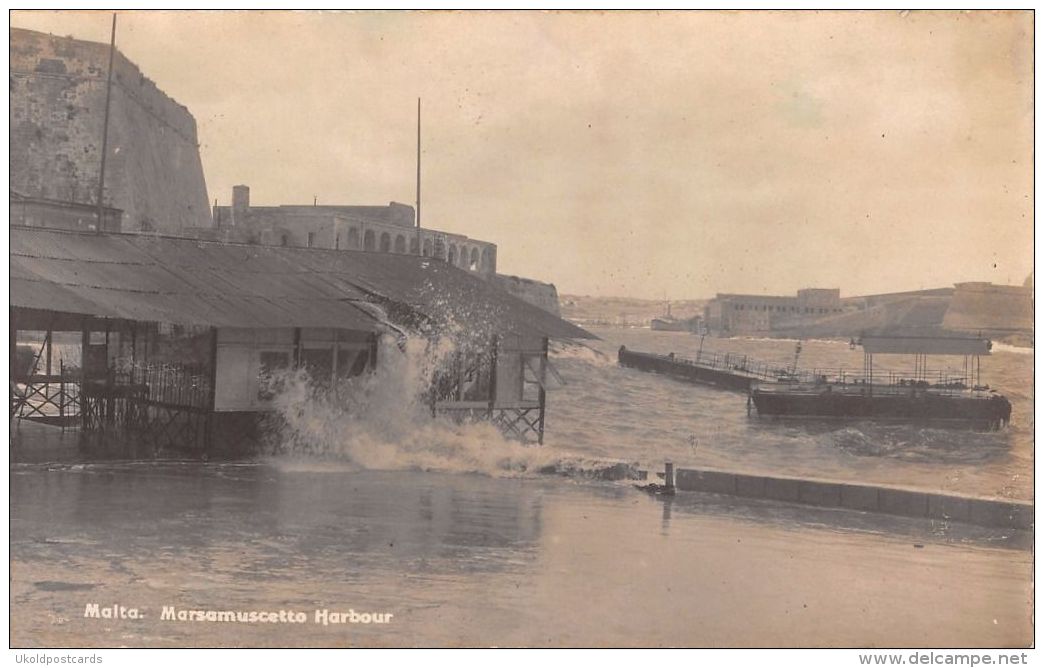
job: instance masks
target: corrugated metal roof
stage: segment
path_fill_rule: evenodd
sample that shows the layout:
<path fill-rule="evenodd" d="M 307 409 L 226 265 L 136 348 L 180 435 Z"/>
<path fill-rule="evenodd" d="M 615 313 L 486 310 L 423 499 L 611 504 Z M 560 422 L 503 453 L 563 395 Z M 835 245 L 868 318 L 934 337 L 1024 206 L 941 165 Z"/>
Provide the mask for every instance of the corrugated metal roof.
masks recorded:
<path fill-rule="evenodd" d="M 494 331 L 562 338 L 594 338 L 586 331 L 515 297 L 479 277 L 436 259 L 383 253 L 230 244 L 179 238 L 121 234 L 113 235 L 12 227 L 10 237 L 11 305 L 112 318 L 229 327 L 329 327 L 373 331 L 379 323 L 368 303 L 400 306 L 437 323 L 452 323 Z"/>

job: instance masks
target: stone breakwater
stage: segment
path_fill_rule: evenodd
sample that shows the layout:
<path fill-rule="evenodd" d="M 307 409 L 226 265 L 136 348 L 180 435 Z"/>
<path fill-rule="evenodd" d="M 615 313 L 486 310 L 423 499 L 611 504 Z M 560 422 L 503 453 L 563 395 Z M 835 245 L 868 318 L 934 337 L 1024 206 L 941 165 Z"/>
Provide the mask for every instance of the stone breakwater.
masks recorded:
<path fill-rule="evenodd" d="M 1002 499 L 993 499 L 929 492 L 893 487 L 824 480 L 772 476 L 703 469 L 678 469 L 675 478 L 676 489 L 683 491 L 694 491 L 809 505 L 879 513 L 898 516 L 962 522 L 983 526 L 1022 529 L 1031 529 L 1033 525 L 1033 506 L 1031 502 Z"/>

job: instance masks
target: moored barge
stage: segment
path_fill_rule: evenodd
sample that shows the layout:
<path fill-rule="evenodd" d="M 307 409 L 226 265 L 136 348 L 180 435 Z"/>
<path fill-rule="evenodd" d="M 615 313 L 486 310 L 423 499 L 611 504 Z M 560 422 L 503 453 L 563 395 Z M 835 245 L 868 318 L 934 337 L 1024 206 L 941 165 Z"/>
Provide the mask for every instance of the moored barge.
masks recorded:
<path fill-rule="evenodd" d="M 893 336 L 864 336 L 860 342 L 864 349 L 864 373 L 860 376 L 843 375 L 839 377 L 814 376 L 812 382 L 780 383 L 757 383 L 751 386 L 750 400 L 758 415 L 779 418 L 854 419 L 939 423 L 998 430 L 1011 420 L 1011 404 L 1007 398 L 980 382 L 979 357 L 990 353 L 990 340 L 977 338 Z M 914 371 L 906 373 L 874 373 L 873 354 L 900 354 L 914 356 Z M 931 373 L 926 368 L 927 355 L 957 355 L 965 357 L 963 374 Z"/>

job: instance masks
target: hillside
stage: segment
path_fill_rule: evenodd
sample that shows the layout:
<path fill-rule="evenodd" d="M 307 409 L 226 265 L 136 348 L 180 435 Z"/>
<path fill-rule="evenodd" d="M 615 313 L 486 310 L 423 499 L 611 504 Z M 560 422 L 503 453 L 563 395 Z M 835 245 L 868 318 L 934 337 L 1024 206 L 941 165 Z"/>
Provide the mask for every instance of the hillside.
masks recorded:
<path fill-rule="evenodd" d="M 666 309 L 664 300 L 654 300 L 618 297 L 598 297 L 571 295 L 561 295 L 559 299 L 561 316 L 575 323 L 591 325 L 603 324 L 637 326 L 647 326 L 653 318 L 662 316 Z M 681 319 L 686 319 L 696 315 L 702 315 L 707 299 L 675 300 L 670 301 L 672 316 Z"/>

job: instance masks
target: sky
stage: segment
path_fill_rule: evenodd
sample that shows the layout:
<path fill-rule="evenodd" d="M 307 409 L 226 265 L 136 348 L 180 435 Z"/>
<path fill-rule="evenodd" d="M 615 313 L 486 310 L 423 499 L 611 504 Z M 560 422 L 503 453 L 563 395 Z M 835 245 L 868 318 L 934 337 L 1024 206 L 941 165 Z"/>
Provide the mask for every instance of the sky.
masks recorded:
<path fill-rule="evenodd" d="M 840 287 L 843 296 L 936 287 L 972 280 L 1021 284 L 1033 268 L 1033 28 L 1031 12 L 300 12 L 119 12 L 116 46 L 165 92 L 194 113 L 210 200 L 228 204 L 233 184 L 249 184 L 254 205 L 414 203 L 417 97 L 422 98 L 422 225 L 497 243 L 498 271 L 553 282 L 562 294 L 688 299 L 728 292 L 788 294 L 805 287 Z M 10 25 L 107 43 L 111 13 L 12 12 Z"/>

